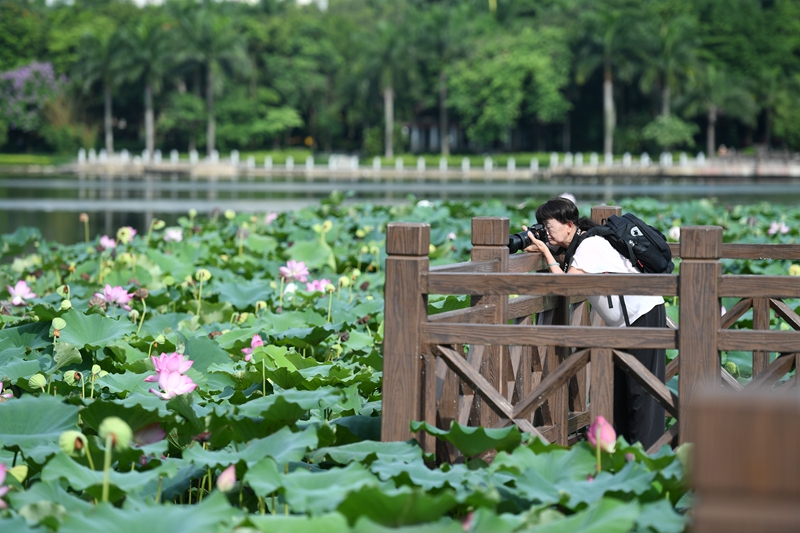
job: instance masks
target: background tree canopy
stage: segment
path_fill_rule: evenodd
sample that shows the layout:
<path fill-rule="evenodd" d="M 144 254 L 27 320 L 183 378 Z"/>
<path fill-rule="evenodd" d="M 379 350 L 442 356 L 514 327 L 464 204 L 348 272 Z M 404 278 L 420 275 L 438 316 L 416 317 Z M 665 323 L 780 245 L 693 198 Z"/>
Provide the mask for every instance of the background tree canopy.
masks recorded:
<path fill-rule="evenodd" d="M 0 151 L 73 151 L 79 146 L 120 150 L 186 149 L 259 150 L 303 145 L 319 151 L 393 155 L 408 150 L 427 152 L 610 151 L 617 153 L 701 147 L 712 153 L 721 143 L 740 149 L 800 149 L 800 4 L 795 0 L 513 0 L 335 0 L 299 6 L 295 1 L 263 0 L 255 4 L 201 0 L 166 0 L 163 5 L 140 8 L 127 0 L 82 0 L 46 4 L 27 0 L 0 0 L 0 91 L 7 103 L 0 106 Z M 33 94 L 26 126 L 21 128 L 8 101 L 25 97 L 24 87 L 32 87 L 30 65 L 45 65 L 61 83 Z"/>

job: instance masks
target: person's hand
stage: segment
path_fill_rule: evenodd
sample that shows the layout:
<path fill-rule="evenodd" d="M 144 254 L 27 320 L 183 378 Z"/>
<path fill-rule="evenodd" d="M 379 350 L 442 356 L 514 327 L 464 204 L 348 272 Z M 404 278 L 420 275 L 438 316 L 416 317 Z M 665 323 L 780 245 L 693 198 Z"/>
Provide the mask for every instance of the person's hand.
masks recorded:
<path fill-rule="evenodd" d="M 527 252 L 540 252 L 546 256 L 550 251 L 546 243 L 540 240 L 536 239 L 532 232 L 530 232 L 526 226 L 522 226 L 522 229 L 527 232 L 527 234 L 532 243 L 532 244 L 523 249 Z"/>

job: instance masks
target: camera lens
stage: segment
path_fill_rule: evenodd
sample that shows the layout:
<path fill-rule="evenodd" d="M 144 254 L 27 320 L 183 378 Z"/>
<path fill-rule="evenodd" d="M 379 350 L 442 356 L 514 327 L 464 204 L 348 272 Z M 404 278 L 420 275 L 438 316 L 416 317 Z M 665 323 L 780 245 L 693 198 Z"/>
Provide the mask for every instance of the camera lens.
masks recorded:
<path fill-rule="evenodd" d="M 528 236 L 527 231 L 523 231 L 516 234 L 510 235 L 509 240 L 508 246 L 510 254 L 513 254 L 531 245 L 532 242 Z"/>

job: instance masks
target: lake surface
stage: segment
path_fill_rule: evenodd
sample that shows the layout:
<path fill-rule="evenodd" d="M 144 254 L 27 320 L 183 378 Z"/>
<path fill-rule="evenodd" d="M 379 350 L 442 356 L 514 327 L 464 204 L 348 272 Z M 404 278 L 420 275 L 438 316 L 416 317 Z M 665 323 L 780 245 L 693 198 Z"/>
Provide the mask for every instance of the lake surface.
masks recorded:
<path fill-rule="evenodd" d="M 112 234 L 123 224 L 145 232 L 153 216 L 172 224 L 192 207 L 202 214 L 229 209 L 239 212 L 263 213 L 293 210 L 315 204 L 335 191 L 349 193 L 345 203 L 368 202 L 379 204 L 398 204 L 408 202 L 411 197 L 417 200 L 498 200 L 515 204 L 530 197 L 543 199 L 566 192 L 574 194 L 580 204 L 612 203 L 624 198 L 645 196 L 664 201 L 676 201 L 713 197 L 730 204 L 767 201 L 782 204 L 792 204 L 800 201 L 800 179 L 763 178 L 722 182 L 718 179 L 688 178 L 631 178 L 563 177 L 534 181 L 471 180 L 395 180 L 383 182 L 371 180 L 311 180 L 301 177 L 193 179 L 186 175 L 151 174 L 134 178 L 101 176 L 14 174 L 0 174 L 0 233 L 8 233 L 21 226 L 37 226 L 47 239 L 69 244 L 83 240 L 83 226 L 78 219 L 79 213 L 89 213 L 91 235 Z"/>

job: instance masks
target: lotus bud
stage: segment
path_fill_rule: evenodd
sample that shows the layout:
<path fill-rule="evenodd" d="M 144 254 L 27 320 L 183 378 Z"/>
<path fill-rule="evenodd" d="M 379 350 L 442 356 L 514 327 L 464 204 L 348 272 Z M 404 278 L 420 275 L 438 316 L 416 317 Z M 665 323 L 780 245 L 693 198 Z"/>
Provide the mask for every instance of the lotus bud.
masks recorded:
<path fill-rule="evenodd" d="M 355 233 L 358 238 L 363 238 L 367 235 L 366 234 L 364 230 L 359 228 L 360 229 L 357 229 Z"/>
<path fill-rule="evenodd" d="M 73 386 L 77 383 L 82 379 L 82 373 L 74 370 L 66 371 L 63 376 L 64 380 L 68 385 Z"/>
<path fill-rule="evenodd" d="M 227 254 L 220 254 L 220 260 L 224 262 L 227 262 L 229 258 Z"/>
<path fill-rule="evenodd" d="M 217 488 L 222 492 L 227 492 L 233 489 L 236 483 L 236 472 L 235 465 L 229 465 L 220 475 L 217 480 Z"/>
<path fill-rule="evenodd" d="M 338 285 L 345 288 L 350 286 L 351 282 L 350 278 L 346 276 L 341 276 L 338 281 Z"/>
<path fill-rule="evenodd" d="M 431 244 L 429 244 L 429 253 L 434 253 L 436 250 L 437 249 L 435 245 Z"/>
<path fill-rule="evenodd" d="M 170 286 L 174 284 L 175 284 L 175 280 L 173 276 L 169 275 L 162 277 L 162 281 L 166 286 Z"/>
<path fill-rule="evenodd" d="M 112 446 L 119 449 L 127 449 L 130 445 L 133 436 L 133 432 L 128 424 L 120 418 L 111 416 L 104 419 L 99 428 L 98 433 L 101 438 L 105 440 L 108 436 L 112 436 Z"/>
<path fill-rule="evenodd" d="M 207 281 L 211 278 L 211 274 L 209 270 L 205 269 L 198 269 L 195 274 L 195 279 L 198 281 Z"/>
<path fill-rule="evenodd" d="M 327 232 L 331 230 L 333 226 L 333 225 L 332 221 L 328 220 L 327 220 L 323 223 L 322 228 L 323 232 Z"/>
<path fill-rule="evenodd" d="M 236 215 L 235 211 L 231 209 L 227 209 L 224 213 L 225 218 L 229 220 L 233 220 L 236 216 Z"/>
<path fill-rule="evenodd" d="M 196 209 L 193 208 L 188 210 L 188 214 L 190 218 L 190 219 L 194 219 L 197 215 L 198 213 Z"/>
<path fill-rule="evenodd" d="M 593 447 L 598 448 L 609 453 L 613 453 L 615 449 L 616 439 L 616 434 L 612 426 L 602 416 L 598 416 L 590 426 L 587 435 L 588 440 Z"/>
<path fill-rule="evenodd" d="M 380 251 L 380 249 L 379 247 L 375 245 L 371 245 L 369 248 L 369 253 L 376 256 L 379 255 Z"/>
<path fill-rule="evenodd" d="M 89 215 L 86 213 L 81 213 L 79 216 L 79 221 L 82 223 L 87 223 L 89 220 Z"/>
<path fill-rule="evenodd" d="M 63 300 L 60 305 L 60 309 L 61 311 L 65 311 L 71 309 L 72 307 L 70 300 Z"/>
<path fill-rule="evenodd" d="M 28 384 L 31 389 L 41 389 L 45 387 L 47 383 L 46 377 L 42 373 L 38 373 L 29 378 Z"/>
<path fill-rule="evenodd" d="M 153 229 L 156 230 L 160 230 L 164 228 L 166 224 L 164 220 L 155 219 L 152 224 Z"/>
<path fill-rule="evenodd" d="M 71 456 L 85 455 L 88 442 L 83 433 L 74 430 L 70 430 L 62 433 L 59 438 L 59 446 L 62 451 Z"/>
<path fill-rule="evenodd" d="M 369 253 L 369 247 L 366 246 L 362 246 L 359 251 L 360 254 L 365 254 Z"/>

